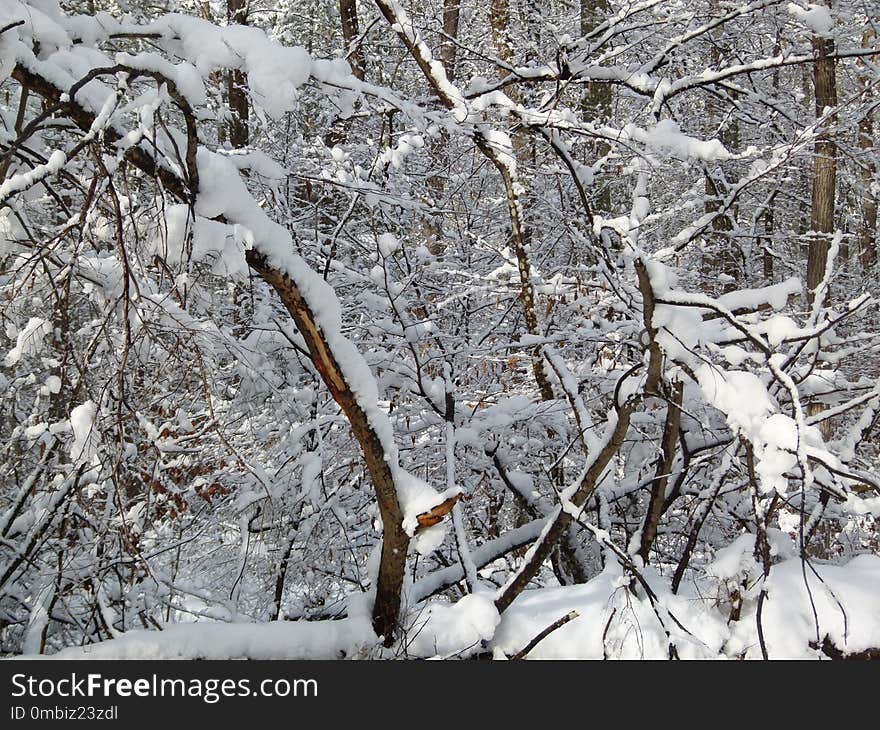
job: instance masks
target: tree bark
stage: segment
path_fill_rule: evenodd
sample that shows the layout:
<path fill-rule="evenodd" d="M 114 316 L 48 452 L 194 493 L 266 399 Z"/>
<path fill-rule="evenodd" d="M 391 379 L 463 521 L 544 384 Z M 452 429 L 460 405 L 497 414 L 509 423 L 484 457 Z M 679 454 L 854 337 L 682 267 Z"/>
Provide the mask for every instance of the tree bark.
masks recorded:
<path fill-rule="evenodd" d="M 712 223 L 712 232 L 707 235 L 713 252 L 707 258 L 707 266 L 710 282 L 717 281 L 718 272 L 725 275 L 720 291 L 727 292 L 733 290 L 741 274 L 734 238 L 731 234 L 736 226 L 732 209 L 718 213 Z M 739 145 L 739 130 L 736 115 L 727 116 L 731 107 L 711 94 L 707 96 L 706 108 L 707 120 L 710 136 L 717 134 L 726 149 L 736 152 Z M 714 213 L 721 210 L 724 199 L 728 193 L 724 164 L 718 160 L 713 170 L 707 162 L 705 177 L 705 188 L 706 198 L 704 209 L 706 213 Z M 709 39 L 711 43 L 710 61 L 714 68 L 720 65 L 726 51 L 724 35 L 727 30 L 723 27 L 710 33 Z M 712 0 L 713 14 L 721 14 L 717 0 Z"/>
<path fill-rule="evenodd" d="M 361 81 L 365 79 L 365 63 L 363 49 L 359 41 L 360 34 L 356 0 L 339 0 L 339 9 L 341 20 L 341 27 L 348 61 L 353 75 Z"/>
<path fill-rule="evenodd" d="M 865 96 L 866 110 L 858 126 L 858 147 L 863 153 L 860 157 L 862 192 L 861 210 L 862 214 L 859 236 L 859 258 L 863 270 L 867 271 L 873 267 L 877 260 L 877 243 L 876 238 L 878 200 L 873 189 L 874 178 L 878 168 L 873 156 L 874 138 L 873 117 L 874 107 L 871 103 L 872 89 L 870 78 L 866 71 L 859 79 Z M 863 36 L 863 47 L 870 47 L 876 43 L 876 36 L 873 30 L 866 30 Z M 866 61 L 859 64 L 865 66 Z"/>
<path fill-rule="evenodd" d="M 249 130 L 248 126 L 249 108 L 249 103 L 247 95 L 247 77 L 242 71 L 236 69 L 226 72 L 227 96 L 230 115 L 228 129 L 229 142 L 233 148 L 242 148 L 247 146 L 249 142 Z M 227 20 L 229 24 L 248 25 L 247 0 L 227 0 Z"/>
<path fill-rule="evenodd" d="M 443 7 L 442 27 L 443 35 L 440 46 L 440 58 L 447 77 L 452 82 L 455 76 L 455 68 L 457 53 L 456 42 L 459 30 L 461 0 L 444 0 Z M 445 168 L 449 159 L 447 147 L 450 138 L 444 130 L 438 139 L 431 139 L 429 143 L 430 155 L 436 161 L 436 165 L 426 179 L 430 197 L 429 204 L 435 208 L 443 197 L 445 190 Z M 433 256 L 440 256 L 445 250 L 442 222 L 442 214 L 425 215 L 420 222 L 420 238 Z"/>
<path fill-rule="evenodd" d="M 443 36 L 440 47 L 440 58 L 450 82 L 454 82 L 457 51 L 456 41 L 459 33 L 461 0 L 443 0 L 443 16 L 442 20 Z"/>
<path fill-rule="evenodd" d="M 836 146 L 834 126 L 838 117 L 832 113 L 819 130 L 814 148 L 813 179 L 811 203 L 811 238 L 808 251 L 807 270 L 807 299 L 809 306 L 813 305 L 817 289 L 825 277 L 831 236 L 834 229 L 836 182 Z M 836 108 L 837 102 L 835 44 L 833 39 L 814 36 L 812 44 L 818 58 L 814 64 L 815 109 L 817 120 L 823 116 L 827 110 Z M 807 407 L 807 414 L 811 416 L 821 413 L 824 409 L 821 403 L 812 400 Z M 821 422 L 821 430 L 826 441 L 831 436 L 831 423 L 829 418 Z M 824 295 L 830 297 L 830 291 Z"/>
<path fill-rule="evenodd" d="M 275 289 L 307 344 L 312 361 L 335 400 L 342 409 L 362 450 L 373 484 L 383 524 L 382 552 L 373 611 L 373 625 L 377 635 L 384 636 L 386 646 L 392 644 L 399 617 L 401 592 L 405 571 L 409 537 L 402 528 L 403 512 L 399 503 L 394 479 L 380 440 L 357 401 L 322 333 L 316 323 L 307 303 L 294 283 L 286 274 L 270 266 L 264 256 L 251 248 L 246 255 L 249 266 Z"/>
<path fill-rule="evenodd" d="M 672 396 L 667 402 L 667 412 L 661 444 L 661 453 L 656 468 L 644 525 L 642 530 L 639 554 L 647 565 L 651 547 L 656 539 L 658 527 L 666 504 L 666 491 L 671 470 L 675 460 L 676 446 L 679 436 L 683 390 L 683 383 L 679 382 L 673 386 Z"/>
<path fill-rule="evenodd" d="M 807 297 L 809 305 L 813 303 L 816 289 L 825 277 L 827 260 L 830 244 L 830 235 L 834 229 L 836 174 L 836 147 L 834 127 L 837 118 L 835 113 L 824 123 L 818 133 L 814 147 L 813 179 L 811 203 L 811 231 L 812 239 L 809 246 L 807 266 Z M 814 65 L 815 108 L 817 119 L 823 116 L 826 110 L 835 108 L 837 103 L 835 44 L 831 38 L 813 37 L 813 47 L 818 57 Z"/>
<path fill-rule="evenodd" d="M 595 123 L 603 123 L 611 117 L 612 87 L 609 83 L 589 81 L 586 86 L 586 91 L 581 100 L 581 114 L 587 119 Z M 580 0 L 580 30 L 584 37 L 597 28 L 607 18 L 609 11 L 608 0 Z M 613 204 L 609 179 L 599 189 L 593 205 L 597 211 L 606 214 L 612 210 Z M 610 145 L 600 138 L 591 145 L 591 153 L 596 159 L 606 155 L 610 149 Z"/>

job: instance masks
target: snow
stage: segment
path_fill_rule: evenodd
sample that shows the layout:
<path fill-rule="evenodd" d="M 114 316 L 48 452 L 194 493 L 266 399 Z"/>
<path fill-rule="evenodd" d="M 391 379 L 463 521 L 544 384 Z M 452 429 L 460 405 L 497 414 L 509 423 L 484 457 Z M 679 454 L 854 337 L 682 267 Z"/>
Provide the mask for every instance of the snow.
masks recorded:
<path fill-rule="evenodd" d="M 706 575 L 720 579 L 737 581 L 745 577 L 755 578 L 762 570 L 756 560 L 754 555 L 756 536 L 750 532 L 739 536 L 729 545 L 717 551 L 713 560 L 704 568 Z M 797 553 L 790 537 L 786 533 L 774 528 L 768 528 L 767 537 L 770 555 L 774 558 L 778 557 L 787 559 L 791 558 Z"/>
<path fill-rule="evenodd" d="M 382 233 L 378 238 L 377 244 L 380 252 L 383 258 L 387 258 L 390 256 L 399 248 L 400 244 L 399 241 L 392 233 Z"/>
<path fill-rule="evenodd" d="M 768 492 L 773 489 L 784 495 L 788 489 L 787 472 L 804 460 L 797 455 L 818 455 L 825 461 L 836 465 L 837 461 L 825 448 L 820 431 L 816 426 L 801 425 L 792 417 L 779 413 L 762 380 L 754 374 L 743 370 L 724 371 L 703 363 L 696 372 L 702 390 L 708 402 L 724 414 L 729 426 L 735 433 L 745 436 L 753 446 L 756 459 L 755 469 L 762 492 Z"/>
<path fill-rule="evenodd" d="M 696 372 L 701 388 L 708 402 L 725 414 L 729 426 L 737 433 L 742 433 L 752 441 L 758 435 L 767 417 L 775 408 L 764 384 L 755 374 L 742 370 L 723 371 L 704 363 Z"/>
<path fill-rule="evenodd" d="M 751 534 L 745 534 L 739 536 L 733 543 L 717 551 L 714 560 L 705 567 L 706 574 L 722 579 L 731 579 L 749 573 L 755 563 L 753 553 L 755 542 L 755 536 Z"/>
<path fill-rule="evenodd" d="M 452 605 L 439 602 L 430 603 L 425 610 L 419 614 L 407 632 L 405 643 L 407 654 L 420 657 L 447 657 L 451 655 L 461 658 L 466 658 L 482 650 L 482 642 L 491 640 L 501 619 L 492 599 L 492 594 L 484 593 L 468 594 Z"/>
<path fill-rule="evenodd" d="M 447 523 L 445 520 L 437 524 L 426 528 L 419 529 L 412 542 L 413 546 L 420 555 L 424 556 L 428 555 L 441 547 L 445 539 L 448 529 Z"/>
<path fill-rule="evenodd" d="M 512 143 L 508 134 L 502 131 L 494 129 L 487 129 L 482 132 L 484 138 L 489 145 L 496 153 L 500 161 L 508 170 L 512 177 L 516 174 L 517 163 L 513 151 Z"/>
<path fill-rule="evenodd" d="M 216 660 L 243 659 L 332 659 L 349 658 L 374 645 L 377 641 L 368 619 L 362 615 L 341 620 L 308 622 L 275 621 L 260 624 L 208 622 L 165 625 L 162 631 L 135 630 L 126 632 L 117 638 L 81 647 L 71 647 L 52 655 L 53 659 L 193 659 Z"/>
<path fill-rule="evenodd" d="M 600 659 L 604 657 L 666 659 L 669 651 L 668 629 L 681 658 L 747 657 L 761 658 L 757 640 L 756 596 L 747 596 L 740 621 L 728 623 L 729 608 L 684 592 L 673 596 L 656 576 L 649 579 L 661 605 L 656 612 L 643 592 L 633 595 L 620 579 L 619 568 L 613 565 L 583 585 L 524 591 L 504 613 L 488 647 L 510 657 L 548 626 L 573 610 L 580 616 L 552 632 L 527 655 L 531 659 Z M 842 566 L 814 565 L 825 585 L 808 569 L 808 579 L 819 618 L 819 637 L 829 636 L 840 650 L 856 652 L 880 645 L 880 596 L 875 589 L 880 579 L 880 557 L 861 554 Z M 784 559 L 773 566 L 767 586 L 769 595 L 762 608 L 762 622 L 771 658 L 815 658 L 816 628 L 799 558 L 791 558 L 790 540 L 777 531 L 771 537 L 771 553 Z M 698 587 L 703 597 L 719 593 L 712 581 L 732 579 L 754 568 L 754 535 L 745 534 L 717 556 Z M 845 621 L 835 597 L 847 608 Z M 670 615 L 679 621 L 686 631 L 679 628 Z"/>
<path fill-rule="evenodd" d="M 802 283 L 798 277 L 791 277 L 779 283 L 756 289 L 743 288 L 721 295 L 717 300 L 719 304 L 734 312 L 741 310 L 755 311 L 768 304 L 773 310 L 782 310 L 786 305 L 789 298 L 802 292 Z"/>
<path fill-rule="evenodd" d="M 26 24 L 3 36 L 0 47 L 0 70 L 7 71 L 14 54 L 19 61 L 26 60 L 61 87 L 69 86 L 74 79 L 84 75 L 89 66 L 112 66 L 111 60 L 91 46 L 119 33 L 151 33 L 161 36 L 153 42 L 166 52 L 185 60 L 174 64 L 155 52 L 119 53 L 114 60 L 136 69 L 161 73 L 173 81 L 182 95 L 194 106 L 202 105 L 205 98 L 204 80 L 221 68 L 240 69 L 246 74 L 249 92 L 262 111 L 275 120 L 296 108 L 299 89 L 313 76 L 319 80 L 358 86 L 345 60 L 314 60 L 303 47 L 285 46 L 272 40 L 259 28 L 238 25 L 218 26 L 206 20 L 176 13 L 168 13 L 148 23 L 136 23 L 130 17 L 116 18 L 105 12 L 90 16 L 63 17 L 56 7 L 41 13 L 32 2 L 25 5 L 15 0 L 3 0 L 3 16 L 25 18 Z M 82 90 L 77 100 L 96 110 L 95 92 L 104 85 L 94 80 Z M 34 59 L 24 39 L 39 38 L 42 58 Z"/>
<path fill-rule="evenodd" d="M 782 343 L 784 340 L 796 337 L 801 331 L 797 323 L 789 317 L 784 315 L 774 315 L 755 327 L 754 331 L 763 333 L 766 337 L 768 342 L 771 346 L 775 347 Z"/>
<path fill-rule="evenodd" d="M 834 26 L 834 21 L 831 15 L 828 7 L 820 4 L 808 3 L 806 9 L 797 4 L 792 2 L 787 5 L 787 11 L 802 22 L 815 34 L 819 36 L 829 36 Z"/>
<path fill-rule="evenodd" d="M 115 60 L 117 64 L 148 72 L 156 72 L 162 75 L 174 84 L 177 90 L 188 102 L 193 109 L 208 102 L 204 84 L 201 77 L 196 69 L 192 64 L 185 62 L 175 64 L 154 53 L 139 53 L 134 55 L 126 53 L 116 53 Z"/>
<path fill-rule="evenodd" d="M 876 590 L 880 582 L 880 557 L 872 555 L 858 555 L 843 565 L 812 564 L 804 567 L 799 559 L 788 560 L 773 566 L 766 585 L 768 594 L 762 609 L 762 625 L 769 657 L 777 659 L 816 658 L 817 652 L 810 645 L 828 636 L 837 648 L 849 654 L 880 646 L 880 593 Z M 727 651 L 731 654 L 745 653 L 747 658 L 760 658 L 755 608 L 749 604 L 747 615 L 733 625 Z"/>
<path fill-rule="evenodd" d="M 657 614 L 644 594 L 634 595 L 626 588 L 627 579 L 621 580 L 620 568 L 615 563 L 585 584 L 523 592 L 504 613 L 489 647 L 510 656 L 521 650 L 544 629 L 573 610 L 580 615 L 551 633 L 529 652 L 528 659 L 601 659 L 606 656 L 629 659 L 666 659 L 669 655 L 669 641 Z M 663 593 L 655 586 L 663 605 L 660 615 L 670 610 L 692 635 L 683 634 L 667 617 L 664 622 L 672 635 L 679 655 L 683 658 L 716 658 L 728 634 L 724 618 L 707 605 L 688 596 Z"/>
<path fill-rule="evenodd" d="M 16 50 L 15 45 L 18 39 L 17 29 L 13 28 L 0 35 L 0 82 L 5 81 L 11 74 L 14 69 L 16 57 Z"/>
<path fill-rule="evenodd" d="M 678 123 L 670 119 L 663 119 L 647 131 L 640 130 L 633 125 L 627 125 L 625 132 L 645 144 L 651 149 L 685 159 L 691 158 L 707 161 L 730 159 L 731 155 L 719 140 L 715 139 L 706 141 L 696 139 L 681 132 Z"/>
<path fill-rule="evenodd" d="M 703 325 L 701 313 L 697 308 L 656 304 L 652 324 L 659 330 L 655 339 L 666 353 L 671 357 L 680 359 L 686 362 L 691 359 L 691 351 L 697 346 L 701 337 L 707 335 L 707 328 Z"/>
<path fill-rule="evenodd" d="M 43 340 L 51 334 L 53 330 L 51 323 L 44 319 L 37 317 L 31 317 L 23 329 L 17 333 L 15 345 L 6 355 L 3 362 L 7 367 L 17 364 L 23 356 L 38 354 L 43 347 Z"/>
<path fill-rule="evenodd" d="M 97 407 L 93 401 L 89 400 L 72 409 L 70 415 L 70 423 L 74 438 L 70 446 L 69 452 L 72 460 L 76 463 L 83 461 L 90 461 L 95 455 L 95 443 L 94 424 L 97 413 Z"/>
<path fill-rule="evenodd" d="M 4 202 L 13 194 L 26 189 L 43 179 L 60 171 L 68 160 L 65 153 L 59 150 L 55 150 L 50 155 L 46 163 L 35 166 L 31 169 L 14 175 L 5 180 L 0 187 L 0 203 Z"/>
<path fill-rule="evenodd" d="M 217 222 L 198 215 L 193 221 L 188 206 L 179 204 L 169 206 L 165 212 L 165 226 L 158 228 L 152 243 L 152 252 L 161 256 L 171 265 L 180 265 L 185 259 L 185 251 L 188 239 L 191 234 L 191 246 L 190 259 L 193 263 L 208 260 L 213 261 L 211 269 L 212 273 L 228 276 L 240 276 L 247 273 L 248 267 L 245 258 L 245 242 L 250 243 L 247 230 Z"/>

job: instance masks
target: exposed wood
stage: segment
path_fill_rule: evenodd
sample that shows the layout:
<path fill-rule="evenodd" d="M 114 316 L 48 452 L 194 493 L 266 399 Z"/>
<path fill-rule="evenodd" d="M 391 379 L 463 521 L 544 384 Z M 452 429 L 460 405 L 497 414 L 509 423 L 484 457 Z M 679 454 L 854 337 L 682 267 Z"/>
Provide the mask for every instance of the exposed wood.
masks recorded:
<path fill-rule="evenodd" d="M 417 521 L 420 528 L 425 528 L 433 526 L 442 521 L 445 516 L 450 513 L 455 505 L 461 498 L 463 494 L 457 494 L 435 506 L 430 510 L 417 515 Z"/>

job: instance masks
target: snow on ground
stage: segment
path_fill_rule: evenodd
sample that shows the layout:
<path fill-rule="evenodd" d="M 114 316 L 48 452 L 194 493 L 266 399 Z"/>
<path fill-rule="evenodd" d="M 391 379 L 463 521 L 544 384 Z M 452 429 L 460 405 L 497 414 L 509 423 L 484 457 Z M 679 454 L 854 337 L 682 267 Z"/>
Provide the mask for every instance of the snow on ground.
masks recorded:
<path fill-rule="evenodd" d="M 789 560 L 773 567 L 768 584 L 768 596 L 762 611 L 762 624 L 769 658 L 809 658 L 817 655 L 809 646 L 810 642 L 821 644 L 827 635 L 837 648 L 846 653 L 855 653 L 880 646 L 880 594 L 877 589 L 880 584 L 880 557 L 866 554 L 855 557 L 845 565 L 813 565 L 817 573 L 798 559 Z M 746 651 L 747 658 L 761 658 L 754 611 L 734 626 L 728 648 L 731 653 Z M 845 613 L 840 606 L 847 606 Z"/>
<path fill-rule="evenodd" d="M 468 595 L 453 604 L 436 599 L 412 611 L 401 645 L 393 650 L 396 655 L 414 658 L 465 658 L 488 651 L 497 658 L 512 657 L 551 624 L 573 611 L 579 615 L 544 637 L 528 654 L 528 659 L 668 659 L 672 642 L 680 659 L 762 658 L 755 614 L 760 586 L 754 582 L 745 591 L 740 621 L 729 622 L 730 608 L 722 582 L 733 580 L 738 571 L 721 571 L 701 579 L 698 589 L 684 581 L 681 594 L 673 595 L 660 577 L 648 569 L 645 575 L 657 597 L 653 604 L 640 587 L 636 595 L 627 589 L 628 579 L 617 566 L 611 566 L 585 584 L 525 591 L 500 617 L 488 592 Z M 795 557 L 773 566 L 762 611 L 762 629 L 770 659 L 815 659 L 821 656 L 815 647 L 828 638 L 844 653 L 855 653 L 880 646 L 880 557 L 861 554 L 842 566 L 803 564 Z M 207 622 L 168 625 L 161 631 L 134 630 L 98 644 L 64 649 L 52 657 L 64 659 L 337 659 L 369 656 L 379 646 L 366 611 L 357 611 L 352 617 L 334 621 L 283 621 L 260 624 Z"/>
<path fill-rule="evenodd" d="M 67 648 L 51 657 L 61 659 L 202 659 L 206 660 L 251 659 L 341 659 L 349 657 L 376 642 L 369 620 L 363 616 L 333 621 L 303 622 L 280 621 L 260 624 L 234 623 L 193 623 L 168 625 L 161 631 L 136 630 L 127 632 L 118 638 L 87 646 Z"/>
<path fill-rule="evenodd" d="M 714 599 L 727 593 L 717 580 L 700 580 L 699 592 L 684 581 L 681 594 L 673 595 L 657 576 L 646 575 L 658 597 L 656 610 L 640 588 L 637 596 L 628 591 L 620 570 L 611 567 L 585 584 L 526 591 L 505 611 L 492 636 L 486 639 L 492 613 L 483 610 L 480 596 L 468 596 L 452 606 L 432 606 L 415 621 L 415 637 L 407 647 L 409 656 L 454 656 L 458 640 L 461 657 L 471 655 L 480 647 L 474 645 L 486 638 L 484 648 L 497 655 L 513 656 L 550 625 L 574 610 L 580 615 L 543 638 L 528 654 L 528 659 L 668 659 L 671 639 L 680 658 L 761 658 L 756 619 L 758 585 L 747 591 L 740 620 L 729 624 L 730 602 Z M 801 561 L 797 557 L 774 565 L 768 584 L 768 594 L 762 609 L 762 626 L 770 659 L 815 659 L 820 655 L 810 644 L 821 644 L 827 635 L 838 649 L 851 654 L 880 645 L 880 557 L 861 554 L 842 566 L 812 564 L 822 581 L 806 566 L 811 594 L 805 588 Z M 845 617 L 837 603 L 849 606 Z M 816 611 L 814 618 L 810 594 Z"/>
<path fill-rule="evenodd" d="M 667 659 L 669 655 L 669 640 L 663 627 L 670 631 L 680 658 L 711 658 L 719 656 L 728 631 L 720 613 L 712 609 L 710 604 L 686 595 L 661 594 L 660 614 L 663 624 L 642 591 L 637 598 L 625 587 L 628 581 L 616 568 L 609 568 L 586 584 L 523 592 L 507 611 L 490 645 L 497 655 L 499 650 L 508 656 L 515 654 L 552 623 L 574 610 L 579 616 L 551 633 L 528 653 L 529 659 L 601 659 L 605 658 L 644 659 Z M 690 635 L 675 625 L 670 613 L 689 631 Z"/>

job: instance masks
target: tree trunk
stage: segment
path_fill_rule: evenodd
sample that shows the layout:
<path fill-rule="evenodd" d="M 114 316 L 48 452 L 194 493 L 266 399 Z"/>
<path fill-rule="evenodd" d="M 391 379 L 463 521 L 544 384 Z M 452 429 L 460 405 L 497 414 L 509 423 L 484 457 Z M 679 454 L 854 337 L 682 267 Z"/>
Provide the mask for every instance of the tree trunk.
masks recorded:
<path fill-rule="evenodd" d="M 341 20 L 341 27 L 348 61 L 353 75 L 360 80 L 365 80 L 365 63 L 363 49 L 359 41 L 360 34 L 356 0 L 339 0 L 339 9 Z"/>
<path fill-rule="evenodd" d="M 599 123 L 607 121 L 611 117 L 612 87 L 609 83 L 589 81 L 586 86 L 586 91 L 581 100 L 581 114 L 588 121 Z M 600 25 L 607 17 L 609 12 L 608 0 L 580 0 L 580 29 L 583 36 L 587 35 Z M 612 209 L 613 203 L 611 193 L 610 182 L 607 178 L 604 184 L 596 183 L 600 185 L 598 193 L 594 200 L 594 206 L 597 211 L 607 215 Z M 592 143 L 590 152 L 594 158 L 599 158 L 609 153 L 610 145 L 603 140 L 599 139 Z"/>
<path fill-rule="evenodd" d="M 457 53 L 457 47 L 456 42 L 459 30 L 461 0 L 444 0 L 442 25 L 443 29 L 443 37 L 440 48 L 440 57 L 450 83 L 454 81 L 455 75 L 455 65 Z"/>
<path fill-rule="evenodd" d="M 859 258 L 863 271 L 869 271 L 877 261 L 877 244 L 876 239 L 877 217 L 877 198 L 873 188 L 874 179 L 877 169 L 876 163 L 872 155 L 874 144 L 873 116 L 874 108 L 871 103 L 872 89 L 871 80 L 866 71 L 859 79 L 862 86 L 867 108 L 858 126 L 858 147 L 863 153 L 860 158 L 862 189 L 862 199 L 861 206 L 862 214 L 859 235 Z M 866 30 L 863 36 L 863 48 L 871 47 L 875 42 L 876 36 L 872 30 Z"/>
<path fill-rule="evenodd" d="M 816 289 L 825 277 L 827 260 L 830 244 L 830 235 L 834 229 L 836 174 L 835 114 L 823 123 L 816 140 L 814 148 L 813 178 L 811 204 L 811 239 L 809 247 L 807 266 L 807 296 L 809 305 L 813 303 Z M 815 115 L 820 118 L 826 110 L 837 106 L 835 45 L 833 39 L 814 37 L 813 46 L 818 58 L 814 65 Z"/>
<path fill-rule="evenodd" d="M 709 277 L 708 286 L 717 281 L 718 273 L 725 275 L 720 288 L 723 293 L 734 289 L 737 281 L 742 279 L 736 245 L 732 233 L 735 227 L 735 213 L 731 210 L 721 211 L 723 202 L 729 191 L 726 181 L 729 166 L 718 161 L 713 168 L 707 162 L 705 176 L 705 188 L 706 198 L 704 209 L 706 213 L 719 213 L 712 222 L 712 233 L 706 233 L 711 250 L 706 259 L 706 272 Z M 711 94 L 707 98 L 706 106 L 707 122 L 710 136 L 717 136 L 727 149 L 735 152 L 739 145 L 739 131 L 737 117 L 729 113 L 731 105 Z M 726 54 L 724 34 L 726 29 L 722 28 L 710 33 L 710 59 L 712 67 L 718 67 Z M 721 14 L 716 0 L 712 2 L 713 14 Z"/>
<path fill-rule="evenodd" d="M 831 236 L 834 228 L 836 177 L 836 148 L 834 127 L 837 117 L 834 113 L 819 129 L 814 149 L 814 163 L 811 205 L 811 238 L 808 252 L 807 271 L 807 301 L 812 307 L 817 289 L 825 277 Z M 816 118 L 822 117 L 828 109 L 837 108 L 835 43 L 832 39 L 813 36 L 813 46 L 818 58 L 814 65 L 814 83 Z M 821 403 L 813 401 L 808 404 L 807 414 L 811 416 L 820 414 L 825 409 Z M 826 441 L 831 435 L 831 423 L 827 418 L 819 426 Z"/>
<path fill-rule="evenodd" d="M 683 391 L 683 383 L 679 382 L 672 387 L 672 396 L 667 402 L 667 414 L 661 444 L 661 452 L 656 468 L 644 524 L 642 529 L 639 553 L 646 565 L 648 562 L 651 548 L 656 538 L 666 502 L 666 493 L 670 474 L 675 460 L 676 446 L 679 437 Z"/>
<path fill-rule="evenodd" d="M 226 73 L 227 93 L 228 105 L 230 114 L 229 123 L 229 142 L 233 148 L 242 148 L 247 146 L 249 142 L 249 131 L 248 127 L 249 105 L 246 88 L 247 84 L 246 74 L 239 70 L 233 70 Z M 227 0 L 227 20 L 229 24 L 247 25 L 247 0 Z"/>
<path fill-rule="evenodd" d="M 443 37 L 440 47 L 440 56 L 446 75 L 450 82 L 454 81 L 457 50 L 456 42 L 459 29 L 461 0 L 444 0 L 443 9 Z M 429 143 L 430 156 L 435 166 L 426 179 L 430 197 L 429 205 L 436 208 L 445 193 L 446 168 L 449 158 L 448 152 L 449 136 L 443 131 L 438 139 L 431 139 Z M 442 226 L 442 214 L 437 214 L 423 216 L 419 227 L 421 239 L 433 256 L 440 256 L 445 250 Z"/>

